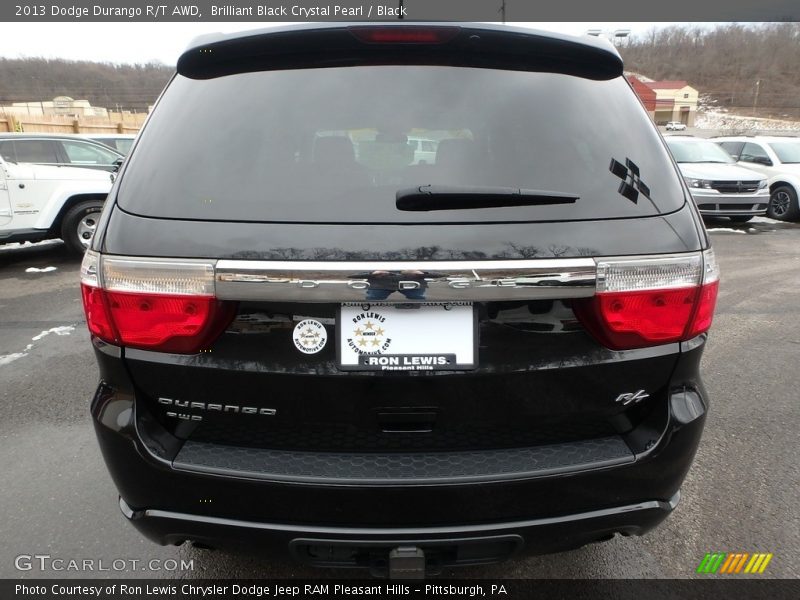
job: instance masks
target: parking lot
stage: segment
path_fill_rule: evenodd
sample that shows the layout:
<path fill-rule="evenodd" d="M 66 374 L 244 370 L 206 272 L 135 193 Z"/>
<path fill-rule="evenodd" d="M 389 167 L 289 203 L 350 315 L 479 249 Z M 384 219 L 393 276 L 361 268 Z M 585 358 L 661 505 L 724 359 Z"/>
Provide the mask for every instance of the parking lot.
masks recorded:
<path fill-rule="evenodd" d="M 471 577 L 685 578 L 695 576 L 695 569 L 706 552 L 772 552 L 774 556 L 765 575 L 788 578 L 800 576 L 800 514 L 797 510 L 800 469 L 797 458 L 800 405 L 798 362 L 800 355 L 800 225 L 759 218 L 740 226 L 722 219 L 708 223 L 723 275 L 715 322 L 704 360 L 705 382 L 713 402 L 699 453 L 683 488 L 683 498 L 675 514 L 657 530 L 642 538 L 621 538 L 568 553 L 519 560 L 457 573 Z M 97 368 L 87 339 L 77 281 L 80 262 L 67 256 L 60 242 L 24 247 L 0 247 L 0 460 L 4 472 L 0 501 L 5 517 L 0 523 L 0 577 L 147 577 L 218 578 L 342 576 L 258 557 L 195 549 L 156 546 L 142 538 L 119 513 L 115 488 L 102 462 L 88 413 L 89 400 L 97 382 Z M 27 572 L 15 568 L 15 556 L 39 554 L 67 560 L 103 560 L 107 569 L 117 559 L 142 561 L 137 567 L 114 572 L 41 570 L 36 563 Z M 173 568 L 169 559 L 192 561 L 188 568 Z M 163 562 L 142 566 L 152 559 Z"/>

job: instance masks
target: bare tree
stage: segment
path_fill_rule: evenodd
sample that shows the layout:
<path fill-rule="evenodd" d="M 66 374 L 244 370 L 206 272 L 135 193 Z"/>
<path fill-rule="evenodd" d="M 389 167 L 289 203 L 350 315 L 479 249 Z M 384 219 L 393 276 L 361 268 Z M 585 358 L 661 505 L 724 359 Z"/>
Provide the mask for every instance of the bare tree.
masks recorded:
<path fill-rule="evenodd" d="M 77 99 L 86 99 L 94 106 L 115 108 L 118 104 L 122 109 L 144 112 L 155 100 L 174 72 L 173 68 L 154 63 L 131 65 L 77 61 L 53 60 L 41 58 L 9 59 L 0 58 L 0 103 L 5 104 L 13 102 L 48 100 L 58 96 L 67 96 Z"/>
<path fill-rule="evenodd" d="M 800 118 L 800 43 L 800 23 L 787 22 L 764 24 L 727 24 L 708 29 L 695 26 L 673 26 L 647 32 L 633 37 L 625 47 L 620 48 L 627 69 L 654 79 L 673 79 L 686 80 L 717 106 L 736 108 L 750 107 L 747 114 L 753 107 L 757 86 L 759 115 Z"/>

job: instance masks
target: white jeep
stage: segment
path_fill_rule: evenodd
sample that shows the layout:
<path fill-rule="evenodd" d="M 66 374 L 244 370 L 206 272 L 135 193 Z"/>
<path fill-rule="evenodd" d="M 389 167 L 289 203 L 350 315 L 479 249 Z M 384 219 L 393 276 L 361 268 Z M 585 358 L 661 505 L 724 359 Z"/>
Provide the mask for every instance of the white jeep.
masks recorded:
<path fill-rule="evenodd" d="M 82 254 L 88 246 L 107 195 L 112 185 L 112 174 L 107 171 L 79 168 L 8 162 L 0 157 L 0 244 L 27 241 L 33 242 L 53 238 L 62 238 L 71 252 Z"/>

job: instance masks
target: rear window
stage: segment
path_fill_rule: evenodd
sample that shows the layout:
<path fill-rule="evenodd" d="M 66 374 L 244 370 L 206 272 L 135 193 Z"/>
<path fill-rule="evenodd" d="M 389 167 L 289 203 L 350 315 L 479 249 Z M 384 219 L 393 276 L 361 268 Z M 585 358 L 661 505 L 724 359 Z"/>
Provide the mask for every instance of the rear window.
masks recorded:
<path fill-rule="evenodd" d="M 598 82 L 567 75 L 433 66 L 368 66 L 236 74 L 206 81 L 175 77 L 143 132 L 120 183 L 118 202 L 127 211 L 151 217 L 244 221 L 354 223 L 529 221 L 647 216 L 676 210 L 685 203 L 680 181 L 652 123 L 623 78 Z M 397 190 L 426 186 L 514 188 L 560 192 L 580 197 L 572 204 L 409 212 L 395 206 Z"/>
<path fill-rule="evenodd" d="M 15 161 L 23 163 L 56 163 L 60 162 L 57 155 L 56 144 L 50 140 L 15 140 L 13 143 L 15 154 Z"/>
<path fill-rule="evenodd" d="M 709 141 L 685 141 L 668 139 L 667 143 L 677 163 L 720 163 L 729 164 L 734 162 L 730 155 L 722 148 L 713 142 Z"/>

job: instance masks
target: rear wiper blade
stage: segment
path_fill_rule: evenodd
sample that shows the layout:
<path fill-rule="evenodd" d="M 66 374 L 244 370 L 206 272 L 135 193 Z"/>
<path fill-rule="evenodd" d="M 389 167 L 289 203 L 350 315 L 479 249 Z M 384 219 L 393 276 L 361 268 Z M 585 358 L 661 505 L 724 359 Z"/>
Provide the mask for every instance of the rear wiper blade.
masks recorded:
<path fill-rule="evenodd" d="M 525 189 L 506 187 L 453 186 L 446 185 L 428 185 L 398 190 L 396 194 L 396 208 L 403 211 L 423 211 L 475 209 L 505 207 L 570 204 L 575 203 L 580 197 L 574 194 L 554 191 Z"/>

